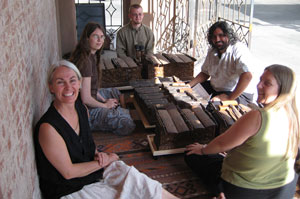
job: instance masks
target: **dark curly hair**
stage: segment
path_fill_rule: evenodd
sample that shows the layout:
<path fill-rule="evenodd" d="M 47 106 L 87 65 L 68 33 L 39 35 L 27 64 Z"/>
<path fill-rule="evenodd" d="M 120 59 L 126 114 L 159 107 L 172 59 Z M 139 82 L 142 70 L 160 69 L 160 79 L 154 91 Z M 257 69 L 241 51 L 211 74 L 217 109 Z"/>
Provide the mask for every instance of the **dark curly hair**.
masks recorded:
<path fill-rule="evenodd" d="M 223 32 L 229 39 L 229 43 L 233 45 L 234 44 L 238 41 L 239 41 L 239 39 L 238 37 L 231 27 L 224 21 L 219 21 L 215 23 L 209 28 L 207 35 L 208 41 L 211 46 L 214 47 L 214 45 L 212 41 L 214 31 L 218 28 L 220 28 Z"/>

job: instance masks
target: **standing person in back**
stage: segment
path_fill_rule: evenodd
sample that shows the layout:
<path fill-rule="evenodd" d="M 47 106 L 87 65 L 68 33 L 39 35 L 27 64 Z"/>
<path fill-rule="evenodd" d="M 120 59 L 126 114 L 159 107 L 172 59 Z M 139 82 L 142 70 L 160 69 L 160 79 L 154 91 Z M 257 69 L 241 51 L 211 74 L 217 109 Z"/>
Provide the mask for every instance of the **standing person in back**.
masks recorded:
<path fill-rule="evenodd" d="M 130 115 L 127 109 L 120 107 L 120 104 L 124 106 L 124 96 L 115 88 L 98 88 L 100 80 L 99 78 L 101 70 L 99 66 L 100 62 L 100 57 L 105 37 L 103 28 L 98 23 L 90 22 L 85 27 L 80 38 L 79 42 L 71 56 L 70 61 L 74 63 L 78 68 L 83 76 L 82 81 L 82 86 L 80 96 L 83 103 L 86 104 L 89 110 L 89 119 L 91 130 L 96 131 L 110 131 L 118 135 L 129 135 L 135 128 L 135 124 Z"/>
<path fill-rule="evenodd" d="M 117 34 L 117 41 L 116 46 L 117 56 L 121 58 L 125 56 L 131 57 L 136 60 L 137 51 L 141 51 L 144 54 L 153 54 L 154 42 L 154 35 L 151 29 L 147 26 L 142 23 L 144 16 L 143 12 L 143 8 L 138 4 L 132 4 L 129 9 L 129 16 L 130 22 L 119 30 Z"/>
<path fill-rule="evenodd" d="M 253 66 L 253 58 L 249 50 L 245 45 L 238 41 L 238 39 L 232 28 L 224 21 L 218 21 L 209 28 L 207 36 L 208 41 L 211 46 L 208 52 L 200 73 L 188 84 L 192 87 L 199 83 L 204 87 L 209 94 L 212 94 L 212 101 L 237 100 L 238 102 L 246 105 L 252 101 L 253 97 L 253 92 L 249 93 L 244 92 L 252 79 L 252 75 L 250 71 Z"/>

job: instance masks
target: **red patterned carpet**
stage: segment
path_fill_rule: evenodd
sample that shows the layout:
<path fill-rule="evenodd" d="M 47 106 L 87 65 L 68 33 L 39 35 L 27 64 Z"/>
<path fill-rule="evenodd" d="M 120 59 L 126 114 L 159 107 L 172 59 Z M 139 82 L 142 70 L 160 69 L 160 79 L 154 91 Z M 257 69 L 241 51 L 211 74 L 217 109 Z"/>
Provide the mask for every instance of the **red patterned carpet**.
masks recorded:
<path fill-rule="evenodd" d="M 153 134 L 153 131 L 149 130 L 145 130 L 140 121 L 136 121 L 137 127 L 133 134 L 128 136 L 117 136 L 110 133 L 94 132 L 93 135 L 98 150 L 117 153 L 123 161 L 129 165 L 133 165 L 140 171 L 152 178 L 162 183 L 164 188 L 180 198 L 188 199 L 206 199 L 211 198 L 205 186 L 201 181 L 186 165 L 183 159 L 183 154 L 159 156 L 156 160 L 153 158 L 146 136 L 148 134 Z M 294 198 L 300 198 L 300 190 L 298 185 Z M 298 184 L 300 184 L 299 180 Z"/>
<path fill-rule="evenodd" d="M 146 136 L 148 134 L 153 134 L 152 130 L 145 130 L 140 122 L 136 120 L 137 127 L 133 134 L 129 136 L 116 136 L 111 133 L 95 132 L 93 134 L 94 139 L 98 149 L 99 150 L 107 152 L 114 152 L 118 154 L 122 160 L 129 165 L 133 165 L 140 171 L 152 178 L 162 183 L 164 188 L 175 195 L 181 198 L 202 199 L 206 199 L 211 198 L 205 187 L 200 180 L 186 165 L 183 159 L 183 154 L 160 156 L 156 159 L 153 158 Z"/>

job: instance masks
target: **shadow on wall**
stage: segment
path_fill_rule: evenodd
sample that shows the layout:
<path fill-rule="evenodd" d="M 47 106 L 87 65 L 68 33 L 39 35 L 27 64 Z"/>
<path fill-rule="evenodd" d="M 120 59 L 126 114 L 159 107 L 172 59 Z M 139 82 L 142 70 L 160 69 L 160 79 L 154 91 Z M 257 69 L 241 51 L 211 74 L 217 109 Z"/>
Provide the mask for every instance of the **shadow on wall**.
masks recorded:
<path fill-rule="evenodd" d="M 33 119 L 33 124 L 32 122 L 33 128 L 33 130 L 37 122 L 41 117 L 47 109 L 52 100 L 52 96 L 49 91 L 48 86 L 47 80 L 48 72 L 51 67 L 51 64 L 47 64 L 50 66 L 47 68 L 43 69 L 43 75 L 36 73 L 40 73 L 42 71 L 33 69 L 33 75 L 36 77 L 40 76 L 40 78 L 35 78 L 35 82 L 36 80 L 38 82 L 33 85 L 33 94 L 32 99 L 34 99 L 33 106 L 36 106 L 32 109 L 34 110 Z M 38 96 L 37 94 L 38 90 L 40 94 Z"/>

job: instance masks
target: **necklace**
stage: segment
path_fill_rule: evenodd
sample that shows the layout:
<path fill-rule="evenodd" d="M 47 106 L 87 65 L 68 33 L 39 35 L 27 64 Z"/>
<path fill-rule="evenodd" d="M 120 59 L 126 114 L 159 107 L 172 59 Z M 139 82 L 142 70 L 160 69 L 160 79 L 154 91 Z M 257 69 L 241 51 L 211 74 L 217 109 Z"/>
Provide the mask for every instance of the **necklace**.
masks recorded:
<path fill-rule="evenodd" d="M 78 135 L 79 133 L 79 119 L 77 114 L 77 122 L 76 126 L 74 130 Z"/>
<path fill-rule="evenodd" d="M 77 134 L 79 135 L 80 128 L 78 127 L 80 126 L 79 123 L 79 118 L 77 112 L 76 112 L 75 116 L 76 114 L 76 120 L 77 122 L 75 128 L 73 128 L 73 126 L 71 124 L 70 120 L 66 118 L 71 118 L 66 115 L 70 115 L 68 114 L 63 114 L 65 113 L 58 108 L 60 107 L 57 107 L 54 103 L 54 106 L 57 111 L 66 121 L 76 133 Z"/>

